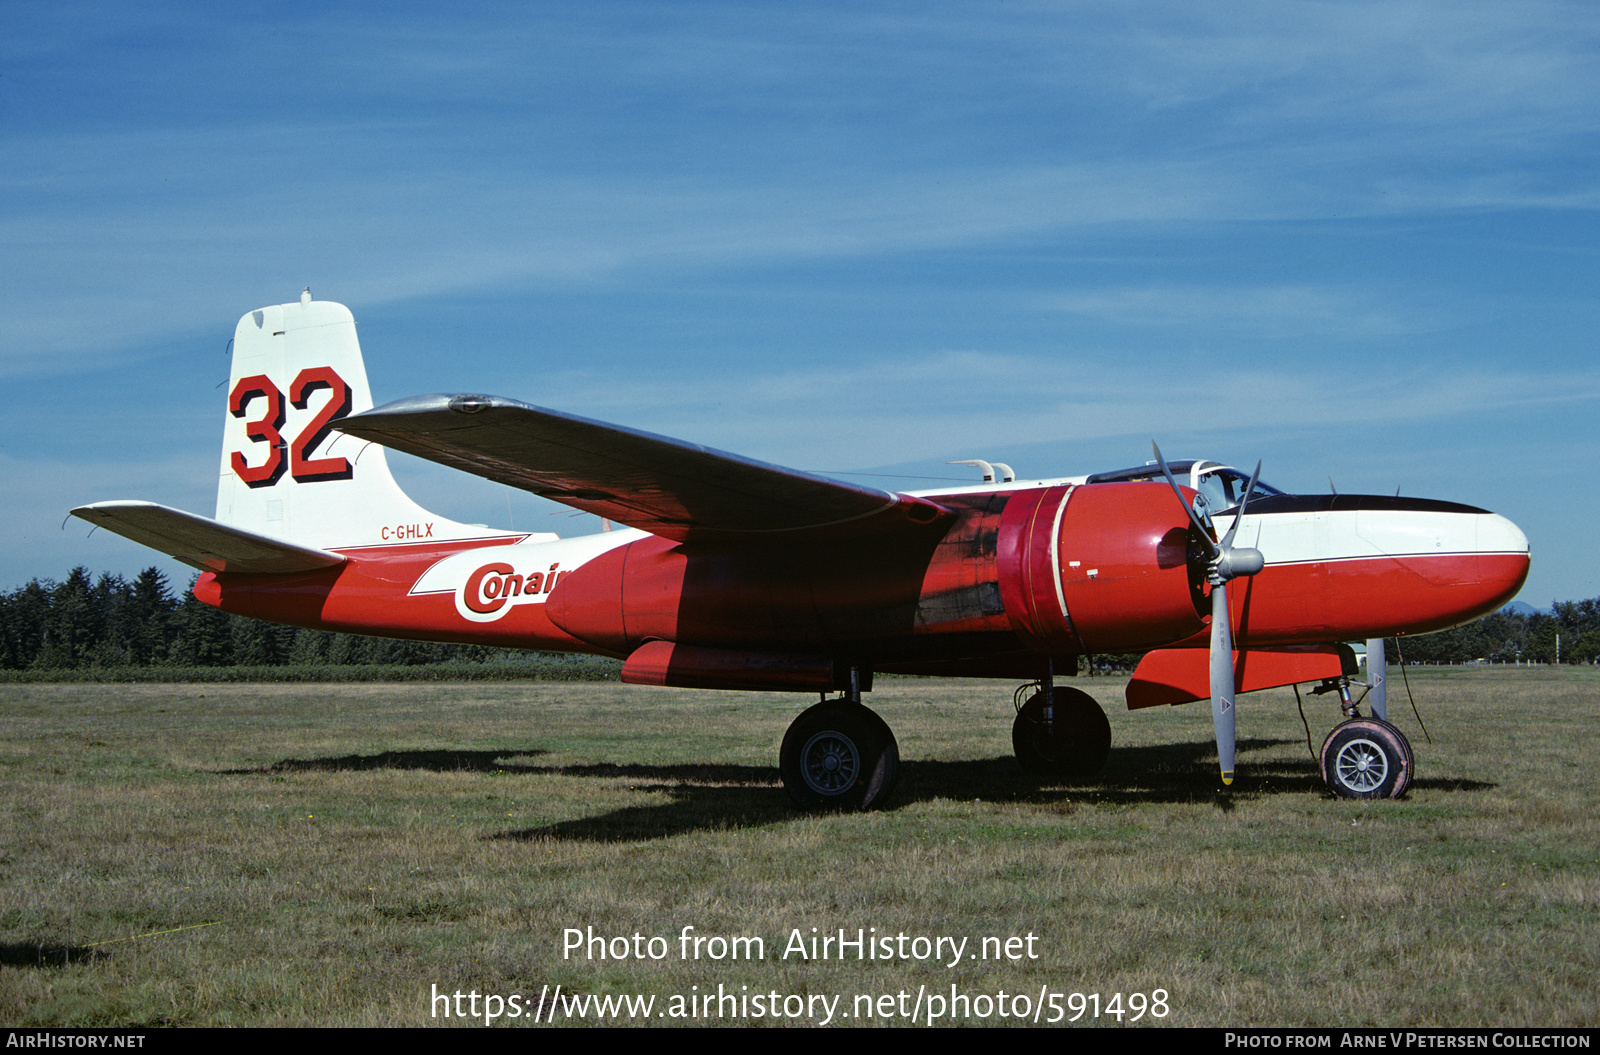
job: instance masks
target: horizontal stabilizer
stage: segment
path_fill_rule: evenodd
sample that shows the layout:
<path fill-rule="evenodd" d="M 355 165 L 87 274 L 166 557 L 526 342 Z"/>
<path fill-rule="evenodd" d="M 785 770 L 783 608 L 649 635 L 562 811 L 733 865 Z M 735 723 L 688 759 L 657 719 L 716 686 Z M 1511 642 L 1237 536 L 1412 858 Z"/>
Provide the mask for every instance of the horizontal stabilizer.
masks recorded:
<path fill-rule="evenodd" d="M 241 573 L 282 573 L 310 571 L 342 564 L 347 559 L 339 554 L 301 546 L 225 525 L 205 517 L 144 501 L 116 501 L 98 503 L 72 509 L 72 515 L 164 553 L 202 571 Z"/>
<path fill-rule="evenodd" d="M 665 437 L 494 397 L 475 395 L 429 395 L 402 400 L 337 421 L 333 428 L 680 542 L 709 535 L 748 537 L 760 533 L 812 531 L 846 525 L 929 523 L 948 512 L 933 502 L 846 483 Z"/>

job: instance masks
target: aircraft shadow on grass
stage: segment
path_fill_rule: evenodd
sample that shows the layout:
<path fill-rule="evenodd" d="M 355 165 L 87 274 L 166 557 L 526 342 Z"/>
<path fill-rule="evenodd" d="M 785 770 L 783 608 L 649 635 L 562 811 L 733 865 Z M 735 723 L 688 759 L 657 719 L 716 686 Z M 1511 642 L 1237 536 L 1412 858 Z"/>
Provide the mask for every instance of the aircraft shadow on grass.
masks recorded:
<path fill-rule="evenodd" d="M 547 753 L 541 750 L 465 750 L 444 748 L 431 750 L 389 751 L 368 755 L 351 755 L 311 759 L 284 759 L 266 766 L 218 771 L 227 775 L 240 775 L 258 773 L 362 771 L 379 769 L 424 770 L 439 772 L 539 772 L 544 768 L 512 763 L 508 765 L 498 760 L 533 756 Z"/>
<path fill-rule="evenodd" d="M 665 838 L 698 831 L 762 827 L 803 819 L 781 791 L 775 767 L 711 763 L 662 765 L 609 763 L 544 766 L 526 761 L 549 753 L 543 749 L 496 750 L 432 749 L 306 759 L 285 759 L 267 766 L 221 771 L 230 774 L 418 769 L 439 772 L 491 772 L 527 776 L 558 775 L 632 782 L 637 791 L 666 793 L 669 802 L 619 808 L 605 813 L 536 827 L 501 831 L 489 838 L 522 841 L 563 840 L 625 842 Z M 1235 799 L 1261 795 L 1321 795 L 1324 781 L 1310 758 L 1261 760 L 1229 790 L 1216 787 L 1214 743 L 1200 741 L 1113 749 L 1104 771 L 1090 782 L 1044 783 L 1024 777 L 1012 756 L 956 761 L 902 761 L 893 811 L 915 802 L 949 799 L 1042 804 L 1092 803 L 1114 805 L 1211 803 L 1225 812 L 1234 808 Z M 1413 782 L 1413 787 L 1458 791 L 1486 790 L 1494 784 L 1441 777 Z M 1278 751 L 1299 741 L 1265 738 L 1240 740 L 1240 753 Z"/>
<path fill-rule="evenodd" d="M 98 959 L 108 954 L 104 951 L 93 947 L 48 943 L 20 942 L 0 942 L 0 965 L 12 967 L 56 967 Z"/>

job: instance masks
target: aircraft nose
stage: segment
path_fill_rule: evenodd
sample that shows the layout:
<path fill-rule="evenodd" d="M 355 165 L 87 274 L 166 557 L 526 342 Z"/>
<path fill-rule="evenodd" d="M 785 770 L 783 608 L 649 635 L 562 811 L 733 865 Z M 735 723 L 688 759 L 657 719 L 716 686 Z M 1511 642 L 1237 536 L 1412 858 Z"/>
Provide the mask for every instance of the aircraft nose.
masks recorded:
<path fill-rule="evenodd" d="M 1531 567 L 1531 549 L 1526 534 L 1508 518 L 1492 513 L 1478 516 L 1477 533 L 1479 573 L 1486 588 L 1494 593 L 1486 611 L 1492 611 L 1509 602 L 1521 588 Z M 1493 589 L 1498 582 L 1499 589 Z"/>
<path fill-rule="evenodd" d="M 1530 547 L 1526 535 L 1508 518 L 1480 509 L 1436 503 L 1415 502 L 1409 509 L 1398 503 L 1389 508 L 1363 508 L 1356 513 L 1355 532 L 1365 550 L 1378 561 L 1375 567 L 1390 566 L 1386 606 L 1395 618 L 1394 632 L 1421 633 L 1458 625 L 1493 611 L 1511 600 L 1524 583 L 1530 567 Z"/>
<path fill-rule="evenodd" d="M 1267 568 L 1247 581 L 1239 602 L 1230 596 L 1246 640 L 1265 642 L 1345 640 L 1429 633 L 1462 624 L 1498 609 L 1513 598 L 1526 580 L 1530 564 L 1529 539 L 1511 520 L 1486 510 L 1451 502 L 1389 496 L 1271 496 L 1246 518 L 1240 537 L 1265 555 Z"/>
<path fill-rule="evenodd" d="M 1520 554 L 1526 558 L 1530 556 L 1530 548 L 1528 539 L 1518 526 L 1506 517 L 1491 513 L 1478 516 L 1477 533 L 1480 552 Z"/>

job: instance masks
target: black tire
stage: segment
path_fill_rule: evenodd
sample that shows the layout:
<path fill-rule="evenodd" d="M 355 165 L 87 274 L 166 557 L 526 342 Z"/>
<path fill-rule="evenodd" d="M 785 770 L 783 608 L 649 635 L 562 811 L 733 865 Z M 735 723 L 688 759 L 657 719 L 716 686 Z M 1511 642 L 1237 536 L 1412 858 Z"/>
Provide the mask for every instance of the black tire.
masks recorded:
<path fill-rule="evenodd" d="M 1035 693 L 1019 710 L 1013 726 L 1013 745 L 1016 756 L 1024 772 L 1035 777 L 1068 781 L 1092 779 L 1104 768 L 1110 752 L 1111 731 L 1108 719 L 1099 704 L 1085 692 L 1071 688 L 1054 688 L 1054 717 L 1047 721 L 1044 692 Z"/>
<path fill-rule="evenodd" d="M 1321 769 L 1326 784 L 1336 796 L 1353 799 L 1399 798 L 1405 794 L 1414 773 L 1414 762 L 1409 742 L 1398 729 L 1386 722 L 1373 718 L 1355 718 L 1344 722 L 1334 728 L 1323 745 L 1320 756 Z"/>
<path fill-rule="evenodd" d="M 809 810 L 864 810 L 882 806 L 892 792 L 898 773 L 898 745 L 885 721 L 864 706 L 843 701 L 828 701 L 813 706 L 796 718 L 786 733 L 780 751 L 780 773 L 785 789 L 796 806 Z"/>

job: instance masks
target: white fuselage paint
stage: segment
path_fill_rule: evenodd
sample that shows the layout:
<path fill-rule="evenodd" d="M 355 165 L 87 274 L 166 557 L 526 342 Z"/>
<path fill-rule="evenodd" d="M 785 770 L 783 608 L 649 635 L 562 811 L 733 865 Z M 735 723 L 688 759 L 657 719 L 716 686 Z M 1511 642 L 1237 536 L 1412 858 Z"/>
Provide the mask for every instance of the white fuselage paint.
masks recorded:
<path fill-rule="evenodd" d="M 452 555 L 429 567 L 409 590 L 410 595 L 453 593 L 458 614 L 476 624 L 497 621 L 516 605 L 544 603 L 560 576 L 615 548 L 649 536 L 642 530 L 626 529 L 560 540 L 522 542 L 512 545 L 475 548 Z"/>
<path fill-rule="evenodd" d="M 1498 514 L 1438 511 L 1362 509 L 1246 514 L 1234 543 L 1260 550 L 1267 566 L 1348 561 L 1385 557 L 1416 558 L 1498 554 L 1528 555 L 1528 539 L 1515 524 Z M 1233 523 L 1233 516 L 1216 516 L 1213 521 L 1219 536 L 1225 536 Z"/>

